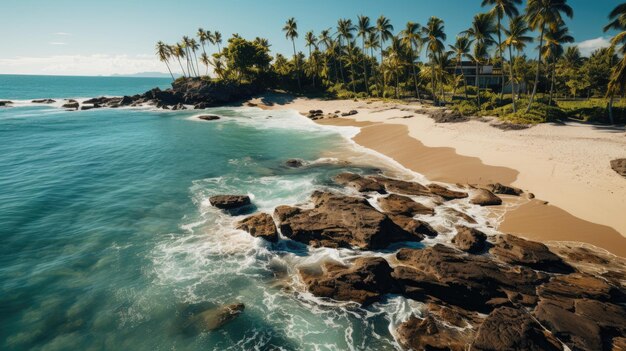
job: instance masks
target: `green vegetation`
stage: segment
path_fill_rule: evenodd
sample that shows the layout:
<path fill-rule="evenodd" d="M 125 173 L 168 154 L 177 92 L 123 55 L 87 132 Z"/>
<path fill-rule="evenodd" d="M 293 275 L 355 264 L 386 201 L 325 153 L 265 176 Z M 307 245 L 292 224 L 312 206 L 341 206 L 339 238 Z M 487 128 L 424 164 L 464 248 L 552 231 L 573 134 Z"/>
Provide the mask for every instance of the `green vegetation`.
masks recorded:
<path fill-rule="evenodd" d="M 358 16 L 355 22 L 346 18 L 339 19 L 335 28 L 322 29 L 318 36 L 311 29 L 303 35 L 305 52 L 300 51 L 298 22 L 295 18 L 288 19 L 282 29 L 293 50 L 291 58 L 278 53 L 271 55 L 269 42 L 262 38 L 247 40 L 234 33 L 223 49 L 221 33 L 198 29 L 195 38 L 183 37 L 181 42 L 171 45 L 157 42 L 156 53 L 173 77 L 171 67 L 177 65 L 186 78 L 197 77 L 285 90 L 297 94 L 312 94 L 340 98 L 416 99 L 441 106 L 449 106 L 467 116 L 496 116 L 511 123 L 541 123 L 567 118 L 596 123 L 625 123 L 626 102 L 620 99 L 626 90 L 626 3 L 617 6 L 609 15 L 609 24 L 603 29 L 618 31 L 609 48 L 599 49 L 588 58 L 582 56 L 568 30 L 566 19 L 573 17 L 574 11 L 565 0 L 528 0 L 524 11 L 519 7 L 523 0 L 482 0 L 482 6 L 489 7 L 487 12 L 476 14 L 468 29 L 458 34 L 453 44 L 446 46 L 447 36 L 443 20 L 432 16 L 424 26 L 410 21 L 397 34 L 390 20 L 382 15 L 375 22 L 366 16 Z M 538 45 L 536 60 L 526 57 L 523 50 Z"/>

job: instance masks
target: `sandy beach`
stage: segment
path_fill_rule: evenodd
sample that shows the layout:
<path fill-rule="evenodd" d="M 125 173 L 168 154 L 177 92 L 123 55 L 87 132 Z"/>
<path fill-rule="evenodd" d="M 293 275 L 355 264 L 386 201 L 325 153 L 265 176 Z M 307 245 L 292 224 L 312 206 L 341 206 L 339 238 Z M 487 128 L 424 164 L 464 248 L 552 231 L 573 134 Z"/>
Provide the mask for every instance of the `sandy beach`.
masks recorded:
<path fill-rule="evenodd" d="M 353 139 L 356 143 L 392 158 L 407 168 L 422 174 L 431 180 L 440 182 L 483 185 L 496 182 L 515 186 L 535 195 L 533 200 L 525 198 L 505 199 L 508 206 L 499 224 L 498 230 L 545 242 L 558 241 L 571 241 L 588 243 L 626 258 L 626 180 L 609 167 L 610 160 L 626 156 L 626 136 L 624 128 L 599 127 L 575 123 L 559 124 L 542 124 L 527 129 L 505 131 L 492 127 L 490 118 L 459 123 L 437 123 L 431 118 L 420 112 L 421 106 L 414 104 L 407 105 L 376 101 L 322 100 L 269 95 L 249 101 L 264 109 L 293 109 L 305 115 L 311 110 L 322 110 L 326 113 L 357 111 L 356 115 L 344 117 L 319 119 L 318 123 L 339 126 L 354 126 L 362 128 Z"/>

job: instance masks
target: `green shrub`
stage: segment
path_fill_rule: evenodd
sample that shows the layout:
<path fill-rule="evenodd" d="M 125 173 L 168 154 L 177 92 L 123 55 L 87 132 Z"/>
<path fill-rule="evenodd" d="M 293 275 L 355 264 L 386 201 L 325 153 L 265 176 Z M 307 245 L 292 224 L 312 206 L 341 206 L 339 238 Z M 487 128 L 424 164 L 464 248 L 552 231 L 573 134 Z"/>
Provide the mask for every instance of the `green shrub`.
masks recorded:
<path fill-rule="evenodd" d="M 471 100 L 463 100 L 456 103 L 452 106 L 453 109 L 457 111 L 464 116 L 472 116 L 476 115 L 479 111 L 479 109 L 477 106 L 475 101 Z"/>

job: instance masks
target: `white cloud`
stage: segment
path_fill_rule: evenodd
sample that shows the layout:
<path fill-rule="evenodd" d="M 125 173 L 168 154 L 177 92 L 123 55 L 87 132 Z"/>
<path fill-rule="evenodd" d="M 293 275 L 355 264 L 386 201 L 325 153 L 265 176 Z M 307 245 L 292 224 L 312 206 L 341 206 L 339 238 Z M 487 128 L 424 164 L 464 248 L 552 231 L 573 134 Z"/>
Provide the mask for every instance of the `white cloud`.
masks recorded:
<path fill-rule="evenodd" d="M 63 42 L 49 42 L 50 45 L 67 45 L 67 43 Z"/>
<path fill-rule="evenodd" d="M 61 55 L 45 57 L 21 57 L 0 59 L 0 73 L 9 74 L 34 74 L 57 75 L 96 75 L 129 74 L 152 71 L 167 72 L 165 64 L 161 62 L 153 55 L 137 55 L 135 56 L 121 55 L 95 54 L 93 55 Z M 170 64 L 172 71 L 177 72 L 174 65 Z"/>
<path fill-rule="evenodd" d="M 598 38 L 586 40 L 576 44 L 580 50 L 583 56 L 590 56 L 592 52 L 598 49 L 603 48 L 609 47 L 611 45 L 610 41 L 611 37 L 598 37 Z"/>

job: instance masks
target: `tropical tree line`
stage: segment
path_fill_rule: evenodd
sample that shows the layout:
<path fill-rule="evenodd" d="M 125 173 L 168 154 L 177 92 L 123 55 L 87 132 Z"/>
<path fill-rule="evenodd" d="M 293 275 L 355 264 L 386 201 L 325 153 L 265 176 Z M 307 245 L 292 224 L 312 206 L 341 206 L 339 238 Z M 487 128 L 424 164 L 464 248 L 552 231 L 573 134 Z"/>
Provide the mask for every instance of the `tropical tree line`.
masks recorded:
<path fill-rule="evenodd" d="M 234 34 L 226 48 L 220 48 L 221 34 L 199 29 L 196 38 L 183 37 L 182 41 L 173 45 L 157 42 L 157 54 L 171 72 L 170 65 L 177 64 L 185 77 L 207 76 L 212 69 L 217 79 L 253 80 L 260 75 L 274 86 L 296 92 L 325 92 L 341 97 L 384 97 L 430 99 L 437 105 L 462 100 L 480 109 L 487 103 L 510 106 L 513 113 L 524 111 L 528 113 L 538 103 L 552 105 L 558 97 L 578 97 L 605 96 L 609 98 L 609 111 L 615 97 L 623 95 L 626 88 L 626 3 L 617 6 L 609 15 L 609 21 L 604 31 L 615 30 L 619 32 L 612 40 L 612 47 L 595 51 L 589 58 L 582 57 L 565 22 L 575 14 L 566 0 L 527 0 L 524 8 L 521 0 L 481 0 L 486 12 L 476 14 L 467 29 L 457 34 L 449 46 L 444 20 L 433 16 L 424 24 L 409 22 L 397 30 L 387 17 L 381 16 L 374 20 L 366 16 L 339 19 L 335 27 L 323 29 L 318 33 L 308 30 L 302 36 L 295 18 L 288 19 L 282 29 L 292 48 L 290 58 L 280 53 L 270 57 L 268 40 L 259 38 L 249 42 Z M 500 78 L 498 87 L 484 83 L 483 66 L 494 66 Z M 253 47 L 243 51 L 256 57 L 248 62 L 239 60 L 240 68 L 232 57 L 246 42 Z M 472 86 L 468 86 L 468 73 L 460 67 L 462 62 L 472 62 L 475 72 Z M 524 53 L 534 46 L 537 57 L 530 58 Z M 211 47 L 218 49 L 210 54 Z M 244 68 L 249 63 L 252 70 Z"/>

